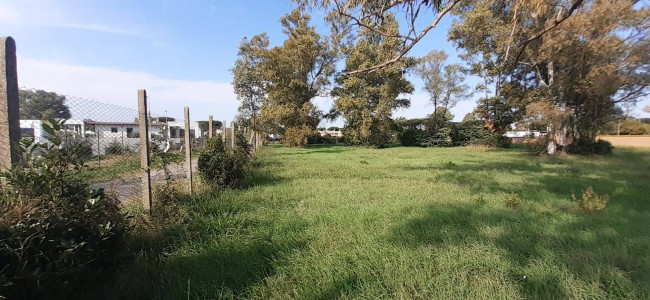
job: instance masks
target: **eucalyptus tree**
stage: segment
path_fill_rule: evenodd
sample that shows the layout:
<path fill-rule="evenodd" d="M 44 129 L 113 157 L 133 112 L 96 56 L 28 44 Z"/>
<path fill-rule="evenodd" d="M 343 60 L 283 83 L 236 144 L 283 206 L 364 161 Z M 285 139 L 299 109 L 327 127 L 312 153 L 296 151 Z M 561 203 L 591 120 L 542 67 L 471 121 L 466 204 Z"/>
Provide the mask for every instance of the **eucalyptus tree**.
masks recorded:
<path fill-rule="evenodd" d="M 382 35 L 370 30 L 361 30 L 355 44 L 345 50 L 347 55 L 344 73 L 336 80 L 339 86 L 332 93 L 336 98 L 334 108 L 342 114 L 346 121 L 345 134 L 347 142 L 354 145 L 367 145 L 380 148 L 386 146 L 390 140 L 390 133 L 393 126 L 392 113 L 396 109 L 409 107 L 410 103 L 408 99 L 399 97 L 403 94 L 413 92 L 413 86 L 404 77 L 405 70 L 415 61 L 411 59 L 380 69 L 375 72 L 355 73 L 346 73 L 347 70 L 354 70 L 371 66 L 396 54 L 399 39 Z M 386 15 L 380 30 L 394 33 L 398 32 L 398 24 L 392 15 Z"/>

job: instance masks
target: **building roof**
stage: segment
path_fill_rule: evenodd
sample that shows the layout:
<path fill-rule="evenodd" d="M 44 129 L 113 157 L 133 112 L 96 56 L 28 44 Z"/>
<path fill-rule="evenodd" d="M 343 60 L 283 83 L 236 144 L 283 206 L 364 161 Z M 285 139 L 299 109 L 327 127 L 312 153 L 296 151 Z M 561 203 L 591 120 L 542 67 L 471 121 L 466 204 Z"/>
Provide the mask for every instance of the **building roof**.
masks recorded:
<path fill-rule="evenodd" d="M 87 123 L 85 124 L 92 125 L 108 125 L 127 126 L 139 126 L 139 123 L 135 122 L 105 122 L 93 121 L 89 120 L 85 122 Z M 165 126 L 165 124 L 163 123 L 151 123 L 148 125 L 153 126 Z"/>

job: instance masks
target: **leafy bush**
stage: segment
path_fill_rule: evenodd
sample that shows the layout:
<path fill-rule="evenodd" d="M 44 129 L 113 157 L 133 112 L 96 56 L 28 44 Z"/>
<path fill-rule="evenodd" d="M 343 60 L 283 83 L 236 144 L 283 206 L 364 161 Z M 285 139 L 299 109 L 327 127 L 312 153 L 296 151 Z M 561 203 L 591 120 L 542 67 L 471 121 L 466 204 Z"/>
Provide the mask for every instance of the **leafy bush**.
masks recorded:
<path fill-rule="evenodd" d="M 576 198 L 575 194 L 572 194 L 572 198 L 577 204 L 579 208 L 588 213 L 592 213 L 599 212 L 603 211 L 606 207 L 610 199 L 608 195 L 598 196 L 595 192 L 591 186 L 585 191 L 583 192 L 581 200 Z"/>
<path fill-rule="evenodd" d="M 453 146 L 453 140 L 451 136 L 452 132 L 452 128 L 440 128 L 437 132 L 429 131 L 423 131 L 415 129 L 408 129 L 403 132 L 400 138 L 400 142 L 405 146 L 433 147 L 446 147 Z"/>
<path fill-rule="evenodd" d="M 222 188 L 235 188 L 239 186 L 243 183 L 245 176 L 245 168 L 248 161 L 248 157 L 242 153 L 230 151 L 226 148 L 224 143 L 219 137 L 207 139 L 205 149 L 199 154 L 198 161 L 198 170 L 202 178 L 205 182 L 213 184 L 217 187 Z"/>
<path fill-rule="evenodd" d="M 19 164 L 0 175 L 6 182 L 0 197 L 0 288 L 5 290 L 1 294 L 12 299 L 38 298 L 55 290 L 73 290 L 75 284 L 91 273 L 98 275 L 106 273 L 114 264 L 122 246 L 124 236 L 128 228 L 125 217 L 120 211 L 117 201 L 104 194 L 102 190 L 94 190 L 77 176 L 83 165 L 84 145 L 63 147 L 60 134 L 61 122 L 50 121 L 43 124 L 43 129 L 50 134 L 48 143 L 39 144 L 32 141 L 22 141 L 18 150 L 22 158 Z"/>
<path fill-rule="evenodd" d="M 247 156 L 251 156 L 252 152 L 252 145 L 247 142 L 245 135 L 241 132 L 237 132 L 235 135 L 235 146 L 236 150 Z"/>
<path fill-rule="evenodd" d="M 447 127 L 441 128 L 436 132 L 424 132 L 420 135 L 420 139 L 419 144 L 425 147 L 448 147 L 453 146 L 453 142 L 451 134 L 452 134 L 452 129 Z"/>
<path fill-rule="evenodd" d="M 422 132 L 421 130 L 408 128 L 410 129 L 407 129 L 402 133 L 400 137 L 400 141 L 403 146 L 420 146 L 419 144 L 420 136 Z"/>
<path fill-rule="evenodd" d="M 454 144 L 459 146 L 476 145 L 485 145 L 486 143 L 487 137 L 491 135 L 491 132 L 484 127 L 480 122 L 476 121 L 469 121 L 461 123 L 457 127 L 454 136 L 453 135 Z"/>
<path fill-rule="evenodd" d="M 609 155 L 613 153 L 614 148 L 610 142 L 603 140 L 599 140 L 594 142 L 582 140 L 578 140 L 573 143 L 567 146 L 566 149 L 567 152 L 573 154 L 588 154 Z"/>
<path fill-rule="evenodd" d="M 524 146 L 525 150 L 531 155 L 537 156 L 542 155 L 548 153 L 548 138 L 545 136 L 540 136 L 540 137 L 528 139 L 525 141 Z"/>

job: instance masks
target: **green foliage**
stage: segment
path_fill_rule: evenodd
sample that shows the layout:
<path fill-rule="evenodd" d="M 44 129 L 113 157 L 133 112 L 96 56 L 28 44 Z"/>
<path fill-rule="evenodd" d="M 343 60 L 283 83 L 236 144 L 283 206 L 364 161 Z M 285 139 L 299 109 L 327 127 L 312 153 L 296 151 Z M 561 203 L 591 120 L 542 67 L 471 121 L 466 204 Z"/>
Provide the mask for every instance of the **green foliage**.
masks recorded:
<path fill-rule="evenodd" d="M 536 156 L 543 155 L 548 153 L 548 146 L 549 142 L 547 137 L 546 136 L 542 136 L 540 137 L 527 139 L 524 144 L 524 147 L 527 152 L 531 155 Z"/>
<path fill-rule="evenodd" d="M 461 294 L 476 299 L 645 299 L 650 291 L 648 249 L 650 244 L 647 187 L 650 149 L 619 149 L 610 157 L 595 160 L 591 157 L 531 157 L 519 149 L 491 150 L 480 148 L 435 148 L 393 147 L 379 150 L 362 147 L 320 146 L 298 149 L 273 145 L 264 148 L 256 158 L 256 167 L 247 179 L 248 188 L 209 194 L 198 193 L 181 203 L 187 214 L 185 231 L 159 236 L 155 241 L 168 245 L 163 254 L 139 254 L 138 259 L 122 268 L 118 278 L 106 282 L 106 287 L 93 293 L 97 298 L 116 299 L 185 299 L 266 299 L 457 299 Z M 571 199 L 571 190 L 578 192 L 594 185 L 599 195 L 608 193 L 616 203 L 601 214 L 583 214 Z M 511 193 L 518 194 L 523 202 L 518 210 L 508 209 L 503 201 Z M 380 276 L 367 270 L 380 270 Z"/>
<path fill-rule="evenodd" d="M 0 290 L 2 295 L 17 299 L 36 298 L 58 289 L 65 283 L 73 290 L 87 272 L 96 275 L 110 271 L 122 246 L 123 237 L 128 230 L 124 215 L 120 212 L 118 203 L 99 190 L 94 190 L 77 176 L 83 165 L 85 153 L 82 145 L 63 147 L 61 141 L 61 122 L 50 121 L 43 124 L 43 129 L 50 134 L 49 143 L 38 144 L 31 141 L 23 140 L 18 150 L 22 158 L 19 164 L 0 175 L 7 182 L 0 196 Z"/>
<path fill-rule="evenodd" d="M 41 90 L 37 90 L 33 91 L 29 90 L 19 90 L 20 110 L 20 119 L 35 119 L 39 120 L 54 119 L 69 119 L 71 115 L 69 108 L 65 103 L 66 97 L 52 92 L 48 92 Z"/>
<path fill-rule="evenodd" d="M 573 143 L 567 146 L 566 149 L 567 152 L 573 154 L 587 154 L 610 155 L 613 153 L 614 146 L 609 142 L 605 140 L 599 140 L 594 142 L 587 140 L 578 140 Z"/>
<path fill-rule="evenodd" d="M 245 178 L 245 171 L 248 160 L 247 156 L 240 152 L 234 152 L 227 149 L 221 138 L 217 137 L 215 138 L 207 139 L 205 149 L 199 154 L 198 161 L 198 171 L 202 178 L 205 182 L 213 185 L 218 188 L 226 188 L 233 189 L 240 186 Z"/>
<path fill-rule="evenodd" d="M 310 137 L 319 136 L 317 132 L 310 127 L 305 125 L 306 126 L 294 127 L 290 127 L 286 129 L 282 137 L 283 144 L 287 146 L 298 147 L 305 147 L 308 145 Z"/>
<path fill-rule="evenodd" d="M 311 101 L 320 94 L 330 82 L 329 80 L 335 69 L 335 63 L 337 59 L 337 52 L 331 41 L 317 33 L 315 27 L 309 25 L 311 16 L 296 8 L 281 19 L 283 31 L 288 37 L 281 45 L 267 50 L 261 46 L 259 50 L 261 59 L 260 66 L 266 97 L 261 106 L 260 119 L 267 132 L 279 133 L 283 138 L 283 144 L 291 146 L 304 146 L 307 142 L 307 136 L 318 127 L 322 113 Z"/>
<path fill-rule="evenodd" d="M 336 79 L 338 86 L 332 93 L 336 98 L 334 105 L 334 109 L 342 114 L 345 119 L 344 135 L 347 143 L 351 145 L 365 145 L 380 148 L 386 147 L 390 141 L 393 124 L 391 117 L 392 113 L 395 109 L 404 108 L 410 106 L 410 100 L 399 98 L 403 94 L 413 92 L 413 86 L 404 77 L 404 71 L 413 63 L 408 61 L 397 63 L 375 72 L 368 72 L 353 74 L 344 74 Z M 344 69 L 348 71 L 354 70 L 375 64 L 388 57 L 395 55 L 398 50 L 399 39 L 389 38 L 371 32 L 367 32 L 360 36 L 356 44 L 345 51 L 348 55 Z M 398 24 L 393 15 L 387 15 L 383 21 L 381 30 L 387 32 L 398 32 Z"/>
<path fill-rule="evenodd" d="M 573 201 L 577 204 L 579 208 L 587 213 L 597 213 L 603 211 L 607 206 L 610 200 L 609 196 L 606 194 L 601 196 L 597 195 L 591 186 L 584 192 L 583 191 L 582 198 L 578 199 L 576 197 L 572 192 L 572 197 Z"/>
<path fill-rule="evenodd" d="M 620 125 L 620 135 L 639 135 L 650 134 L 650 124 L 646 124 L 638 119 L 632 118 L 628 118 L 620 122 L 618 121 L 610 121 L 604 129 L 604 134 L 619 134 L 619 123 Z"/>
<path fill-rule="evenodd" d="M 461 146 L 474 145 L 487 145 L 487 141 L 489 136 L 494 135 L 490 131 L 486 129 L 480 121 L 466 121 L 468 122 L 463 122 L 457 125 L 454 137 L 453 136 L 455 145 Z"/>
<path fill-rule="evenodd" d="M 251 156 L 252 154 L 252 145 L 248 143 L 246 137 L 243 133 L 238 131 L 235 135 L 235 147 L 237 151 L 245 155 L 246 156 Z"/>
<path fill-rule="evenodd" d="M 471 121 L 458 124 L 447 122 L 443 127 L 439 127 L 436 131 L 429 127 L 425 130 L 416 129 L 412 127 L 407 127 L 400 135 L 400 141 L 403 146 L 440 147 L 479 145 L 498 148 L 508 148 L 510 145 L 510 139 L 500 134 L 487 130 L 479 121 Z"/>

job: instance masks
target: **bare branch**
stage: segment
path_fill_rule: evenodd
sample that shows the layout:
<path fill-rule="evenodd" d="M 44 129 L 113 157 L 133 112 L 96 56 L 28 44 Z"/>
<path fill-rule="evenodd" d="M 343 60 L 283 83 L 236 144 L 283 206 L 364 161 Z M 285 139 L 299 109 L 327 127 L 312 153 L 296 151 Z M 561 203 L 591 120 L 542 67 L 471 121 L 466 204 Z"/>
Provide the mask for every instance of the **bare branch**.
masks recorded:
<path fill-rule="evenodd" d="M 362 69 L 347 72 L 344 74 L 349 75 L 366 72 L 373 72 L 390 66 L 397 62 L 413 48 L 417 42 L 418 42 L 432 29 L 436 27 L 442 18 L 444 16 L 461 0 L 453 0 L 448 4 L 446 8 L 439 12 L 435 20 L 421 31 L 415 38 L 411 40 L 411 43 L 407 44 L 405 42 L 405 46 L 396 56 L 389 60 L 374 66 Z"/>

